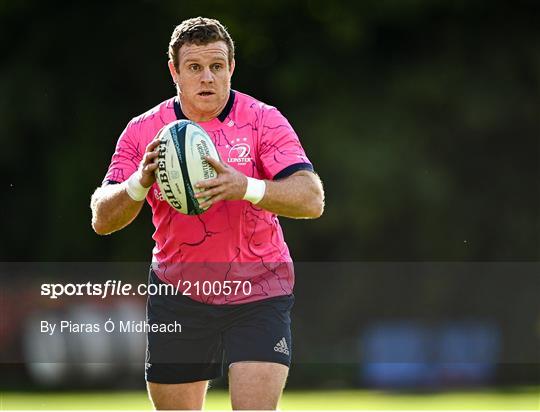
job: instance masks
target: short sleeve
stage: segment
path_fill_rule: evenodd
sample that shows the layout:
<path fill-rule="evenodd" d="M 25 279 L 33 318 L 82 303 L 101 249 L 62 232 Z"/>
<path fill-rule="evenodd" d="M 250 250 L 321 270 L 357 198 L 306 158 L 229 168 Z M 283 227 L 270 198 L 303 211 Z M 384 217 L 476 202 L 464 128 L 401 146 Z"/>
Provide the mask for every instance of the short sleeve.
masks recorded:
<path fill-rule="evenodd" d="M 262 170 L 266 178 L 275 180 L 287 177 L 300 170 L 306 170 L 313 171 L 313 166 L 307 157 L 296 133 L 285 117 L 275 108 L 267 106 L 264 110 L 262 120 L 262 127 L 259 148 L 259 156 L 262 166 Z"/>
<path fill-rule="evenodd" d="M 140 142 L 133 137 L 133 124 L 130 122 L 119 137 L 115 151 L 112 157 L 111 162 L 106 175 L 103 181 L 103 184 L 109 184 L 120 183 L 128 179 L 137 169 L 142 159 L 142 152 Z"/>

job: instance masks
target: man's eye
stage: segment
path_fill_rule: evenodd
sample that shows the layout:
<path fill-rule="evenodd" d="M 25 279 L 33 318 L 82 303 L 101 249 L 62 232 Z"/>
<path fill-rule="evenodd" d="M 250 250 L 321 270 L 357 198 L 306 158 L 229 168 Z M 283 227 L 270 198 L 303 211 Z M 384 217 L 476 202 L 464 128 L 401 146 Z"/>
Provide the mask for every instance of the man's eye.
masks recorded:
<path fill-rule="evenodd" d="M 194 71 L 198 71 L 200 67 L 198 64 L 191 64 L 189 67 L 190 70 Z"/>
<path fill-rule="evenodd" d="M 221 69 L 222 67 L 222 65 L 220 64 L 214 64 L 213 66 L 213 70 L 217 70 L 216 71 Z"/>

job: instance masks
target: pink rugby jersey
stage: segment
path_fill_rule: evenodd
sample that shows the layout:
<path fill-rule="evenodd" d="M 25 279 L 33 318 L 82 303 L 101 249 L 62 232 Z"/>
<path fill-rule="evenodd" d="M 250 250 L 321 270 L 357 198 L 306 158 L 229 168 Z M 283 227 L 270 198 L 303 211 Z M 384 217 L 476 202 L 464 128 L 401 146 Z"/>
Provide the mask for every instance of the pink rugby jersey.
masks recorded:
<path fill-rule="evenodd" d="M 192 299 L 209 304 L 224 304 L 245 303 L 293 293 L 294 273 L 289 252 L 277 216 L 243 200 L 218 202 L 201 215 L 184 215 L 172 209 L 163 198 L 156 183 L 151 188 L 146 198 L 152 209 L 155 246 L 153 250 L 152 266 L 157 276 L 164 282 L 174 285 Z M 276 109 L 240 92 L 231 91 L 226 107 L 216 119 L 199 123 L 213 140 L 222 160 L 247 176 L 270 180 L 284 178 L 300 170 L 314 171 L 294 130 L 284 116 Z M 119 139 L 104 184 L 119 183 L 129 178 L 137 169 L 147 145 L 165 124 L 184 118 L 177 96 L 167 100 L 129 122 Z"/>

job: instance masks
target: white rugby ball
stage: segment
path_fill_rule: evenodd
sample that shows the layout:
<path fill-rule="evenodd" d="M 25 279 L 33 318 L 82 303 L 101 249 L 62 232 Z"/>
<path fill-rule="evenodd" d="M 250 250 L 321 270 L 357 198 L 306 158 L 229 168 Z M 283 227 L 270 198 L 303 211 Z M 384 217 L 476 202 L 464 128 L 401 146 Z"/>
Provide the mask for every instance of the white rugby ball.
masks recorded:
<path fill-rule="evenodd" d="M 202 214 L 206 209 L 200 208 L 200 203 L 204 202 L 206 198 L 195 199 L 195 194 L 201 191 L 194 186 L 197 182 L 217 177 L 217 171 L 204 159 L 205 155 L 220 160 L 217 149 L 204 129 L 194 122 L 187 120 L 178 120 L 163 127 L 157 135 L 162 139 L 159 146 L 158 167 L 155 173 L 157 182 L 163 197 L 174 209 L 181 213 L 191 215 Z"/>

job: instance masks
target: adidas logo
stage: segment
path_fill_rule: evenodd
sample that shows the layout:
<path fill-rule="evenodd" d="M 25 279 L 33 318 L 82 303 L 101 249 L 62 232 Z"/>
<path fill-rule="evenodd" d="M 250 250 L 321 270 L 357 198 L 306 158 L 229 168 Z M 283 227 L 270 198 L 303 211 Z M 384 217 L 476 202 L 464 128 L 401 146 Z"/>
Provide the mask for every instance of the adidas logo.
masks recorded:
<path fill-rule="evenodd" d="M 288 356 L 289 356 L 290 353 L 287 345 L 285 337 L 283 337 L 274 347 L 274 351 L 279 352 Z"/>

